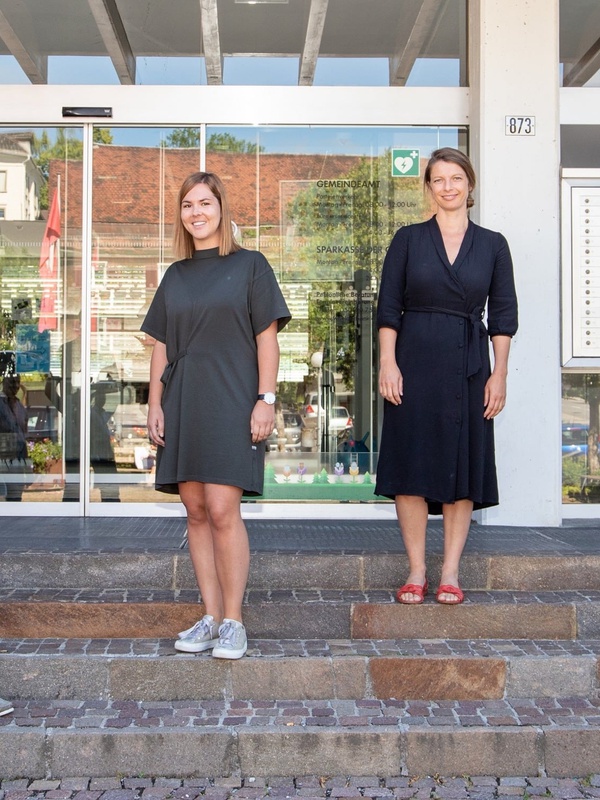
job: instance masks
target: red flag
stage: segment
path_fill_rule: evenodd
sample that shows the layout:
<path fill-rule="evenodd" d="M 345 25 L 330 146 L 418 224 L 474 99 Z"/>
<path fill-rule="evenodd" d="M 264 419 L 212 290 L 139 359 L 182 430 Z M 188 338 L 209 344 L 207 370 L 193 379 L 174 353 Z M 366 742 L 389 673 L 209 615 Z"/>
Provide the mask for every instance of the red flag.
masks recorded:
<path fill-rule="evenodd" d="M 50 329 L 54 330 L 57 326 L 57 320 L 55 312 L 55 302 L 57 294 L 57 287 L 59 260 L 60 232 L 60 205 L 59 192 L 55 191 L 53 197 L 41 246 L 39 272 L 43 282 L 43 288 L 38 326 L 39 331 Z"/>

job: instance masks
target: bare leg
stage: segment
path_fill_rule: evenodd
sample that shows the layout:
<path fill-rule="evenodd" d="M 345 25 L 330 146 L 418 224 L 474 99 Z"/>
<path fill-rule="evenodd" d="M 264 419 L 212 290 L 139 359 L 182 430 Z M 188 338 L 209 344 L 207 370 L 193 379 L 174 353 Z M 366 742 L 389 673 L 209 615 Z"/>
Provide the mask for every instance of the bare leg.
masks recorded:
<path fill-rule="evenodd" d="M 459 500 L 452 504 L 444 504 L 443 509 L 444 531 L 444 558 L 441 576 L 441 584 L 449 584 L 458 587 L 460 561 L 468 535 L 472 516 L 473 504 L 471 500 Z M 444 593 L 440 595 L 440 601 L 450 603 L 455 602 L 457 597 Z"/>
<path fill-rule="evenodd" d="M 206 510 L 205 489 L 205 483 L 187 481 L 179 484 L 180 497 L 187 511 L 187 530 L 190 555 L 196 578 L 207 614 L 211 615 L 219 624 L 223 617 L 223 598 L 216 571 L 214 554 L 213 537 Z"/>
<path fill-rule="evenodd" d="M 409 575 L 406 583 L 412 583 L 423 586 L 426 576 L 425 550 L 426 542 L 426 533 L 428 514 L 428 507 L 423 497 L 404 495 L 398 495 L 395 499 L 396 511 L 403 540 L 407 553 L 409 564 Z M 411 593 L 401 594 L 402 601 L 406 603 L 416 603 L 421 599 L 416 595 Z"/>
<path fill-rule="evenodd" d="M 211 484 L 205 484 L 205 490 L 209 521 L 213 534 L 214 562 L 223 600 L 223 617 L 242 622 L 242 605 L 248 579 L 250 558 L 249 544 L 247 531 L 241 516 L 241 502 L 242 490 L 236 487 Z"/>
<path fill-rule="evenodd" d="M 225 617 L 242 622 L 242 603 L 249 573 L 249 546 L 246 528 L 241 517 L 240 505 L 242 492 L 238 487 L 192 482 L 179 484 L 180 494 L 188 515 L 188 542 L 195 573 L 206 610 L 218 623 Z"/>

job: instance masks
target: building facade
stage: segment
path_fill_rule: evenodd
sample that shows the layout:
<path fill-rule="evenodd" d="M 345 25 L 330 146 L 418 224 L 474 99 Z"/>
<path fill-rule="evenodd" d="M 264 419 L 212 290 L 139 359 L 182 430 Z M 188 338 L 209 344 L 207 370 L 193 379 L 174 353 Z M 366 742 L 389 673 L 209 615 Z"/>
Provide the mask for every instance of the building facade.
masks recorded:
<path fill-rule="evenodd" d="M 436 146 L 451 145 L 469 152 L 479 176 L 473 220 L 505 234 L 512 250 L 520 309 L 520 329 L 512 344 L 507 407 L 495 423 L 501 505 L 479 513 L 482 524 L 559 525 L 564 518 L 597 516 L 600 333 L 600 155 L 600 11 L 595 0 L 429 0 L 299 0 L 183 2 L 175 19 L 168 1 L 54 3 L 51 19 L 35 15 L 35 0 L 0 1 L 0 215 L 1 370 L 5 378 L 18 376 L 18 395 L 28 414 L 28 459 L 23 468 L 13 466 L 8 438 L 0 446 L 0 490 L 2 515 L 181 515 L 182 507 L 153 491 L 153 453 L 144 430 L 150 342 L 138 329 L 162 275 L 171 261 L 170 238 L 176 192 L 183 177 L 196 169 L 214 170 L 227 182 L 242 245 L 266 253 L 295 318 L 282 334 L 276 433 L 270 441 L 264 498 L 244 504 L 244 515 L 269 518 L 392 517 L 393 505 L 373 495 L 382 407 L 377 395 L 377 352 L 374 311 L 383 256 L 396 228 L 429 216 L 421 188 L 423 164 Z"/>

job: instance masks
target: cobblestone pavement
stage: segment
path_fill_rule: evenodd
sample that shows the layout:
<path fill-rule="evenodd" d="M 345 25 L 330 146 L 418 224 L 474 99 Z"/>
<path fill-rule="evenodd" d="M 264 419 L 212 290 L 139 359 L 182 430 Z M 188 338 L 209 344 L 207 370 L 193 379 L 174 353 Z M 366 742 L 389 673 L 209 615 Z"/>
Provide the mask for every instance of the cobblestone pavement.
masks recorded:
<path fill-rule="evenodd" d="M 271 726 L 313 728 L 379 729 L 383 727 L 407 730 L 417 725 L 430 728 L 451 727 L 489 727 L 598 728 L 600 724 L 600 699 L 571 698 L 565 699 L 529 699 L 465 701 L 416 701 L 371 699 L 357 700 L 271 701 L 221 700 L 183 701 L 81 700 L 14 700 L 14 713 L 0 718 L 0 728 L 6 727 L 79 730 L 89 728 L 112 730 L 226 728 L 233 729 Z"/>
<path fill-rule="evenodd" d="M 8 780 L 0 782 L 0 800 L 171 800 L 228 800 L 232 798 L 247 800 L 297 798 L 303 800 L 314 798 L 329 798 L 343 800 L 354 798 L 390 798 L 401 800 L 490 800 L 497 798 L 559 798 L 563 800 L 600 797 L 600 774 L 579 778 L 466 776 L 456 777 L 413 777 L 399 776 L 383 778 L 373 776 L 357 777 L 338 776 L 269 777 L 231 777 L 219 779 L 201 778 L 186 779 L 134 777 L 116 778 L 96 778 L 76 777 L 59 780 Z"/>
<path fill-rule="evenodd" d="M 384 640 L 338 639 L 334 640 L 316 639 L 249 639 L 247 658 L 255 658 L 359 656 L 369 657 L 382 656 L 448 656 L 462 656 L 504 658 L 540 656 L 600 656 L 600 639 L 557 640 L 489 639 L 392 639 Z M 79 656 L 147 658 L 154 657 L 171 657 L 180 660 L 191 658 L 212 659 L 211 653 L 185 654 L 175 652 L 172 639 L 108 639 L 23 638 L 13 639 L 0 637 L 0 654 L 12 654 L 22 656 Z"/>
<path fill-rule="evenodd" d="M 161 602 L 188 603 L 199 603 L 201 598 L 197 590 L 122 589 L 80 588 L 26 588 L 0 587 L 0 602 L 20 602 L 121 603 L 154 603 Z M 394 591 L 375 589 L 367 591 L 353 590 L 297 589 L 275 589 L 271 590 L 248 590 L 244 597 L 244 604 L 271 603 L 293 604 L 342 603 L 396 603 Z M 582 603 L 600 601 L 600 589 L 551 591 L 469 590 L 465 597 L 464 604 L 487 605 L 510 604 L 516 605 Z M 424 604 L 436 605 L 435 597 L 427 597 Z"/>

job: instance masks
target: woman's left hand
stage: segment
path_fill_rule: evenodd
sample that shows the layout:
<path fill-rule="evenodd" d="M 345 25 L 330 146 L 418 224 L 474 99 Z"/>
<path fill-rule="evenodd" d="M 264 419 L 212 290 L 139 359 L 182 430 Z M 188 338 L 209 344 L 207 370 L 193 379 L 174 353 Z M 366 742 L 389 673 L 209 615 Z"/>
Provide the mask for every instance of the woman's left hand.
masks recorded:
<path fill-rule="evenodd" d="M 485 386 L 484 395 L 484 419 L 491 419 L 498 415 L 505 407 L 506 399 L 506 377 L 497 373 L 492 373 Z"/>
<path fill-rule="evenodd" d="M 255 405 L 251 415 L 250 426 L 251 430 L 252 442 L 257 443 L 266 439 L 272 432 L 274 428 L 274 421 L 275 415 L 273 406 L 267 404 L 260 399 Z"/>

